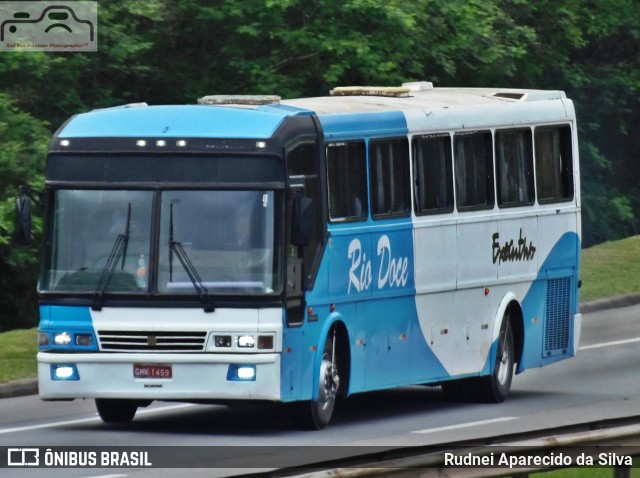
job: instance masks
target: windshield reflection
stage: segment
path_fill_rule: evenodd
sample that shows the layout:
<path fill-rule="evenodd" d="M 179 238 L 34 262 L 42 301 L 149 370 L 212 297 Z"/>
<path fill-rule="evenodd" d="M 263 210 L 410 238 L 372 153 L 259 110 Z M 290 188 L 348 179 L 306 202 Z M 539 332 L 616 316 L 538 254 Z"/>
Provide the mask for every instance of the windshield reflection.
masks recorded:
<path fill-rule="evenodd" d="M 50 245 L 47 251 L 46 265 L 40 284 L 41 291 L 94 293 L 99 301 L 104 294 L 117 292 L 192 295 L 260 295 L 277 293 L 280 288 L 279 283 L 275 223 L 275 193 L 271 191 L 173 191 L 59 190 L 55 192 Z M 159 198 L 159 211 L 154 212 L 154 197 Z M 157 250 L 155 261 L 151 261 L 151 250 Z M 152 229 L 154 215 L 160 218 L 158 223 Z M 181 261 L 176 255 L 177 250 L 181 250 Z M 156 278 L 156 283 L 150 283 L 149 278 Z"/>
<path fill-rule="evenodd" d="M 261 294 L 274 292 L 276 281 L 274 263 L 274 192 L 256 191 L 167 191 L 162 194 L 160 229 L 160 259 L 158 279 L 158 292 L 199 294 L 203 286 L 210 294 Z M 192 266 L 186 267 L 175 256 L 171 243 L 180 245 Z M 201 281 L 195 284 L 192 277 L 194 272 Z"/>
<path fill-rule="evenodd" d="M 45 273 L 41 284 L 42 290 L 78 291 L 94 292 L 99 287 L 106 292 L 133 292 L 146 290 L 148 274 L 147 266 L 150 249 L 151 216 L 153 192 L 143 191 L 58 190 L 56 194 L 49 266 Z M 125 247 L 118 253 L 118 265 L 112 268 L 109 262 L 115 245 L 123 237 L 127 238 Z"/>

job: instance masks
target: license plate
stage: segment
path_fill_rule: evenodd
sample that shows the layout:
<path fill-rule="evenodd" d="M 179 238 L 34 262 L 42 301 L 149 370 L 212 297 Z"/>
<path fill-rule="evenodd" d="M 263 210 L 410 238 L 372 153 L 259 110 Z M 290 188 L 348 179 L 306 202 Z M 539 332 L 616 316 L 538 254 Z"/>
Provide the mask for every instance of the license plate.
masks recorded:
<path fill-rule="evenodd" d="M 134 378 L 151 379 L 168 379 L 172 378 L 172 365 L 146 364 L 134 364 L 133 368 L 133 372 Z"/>

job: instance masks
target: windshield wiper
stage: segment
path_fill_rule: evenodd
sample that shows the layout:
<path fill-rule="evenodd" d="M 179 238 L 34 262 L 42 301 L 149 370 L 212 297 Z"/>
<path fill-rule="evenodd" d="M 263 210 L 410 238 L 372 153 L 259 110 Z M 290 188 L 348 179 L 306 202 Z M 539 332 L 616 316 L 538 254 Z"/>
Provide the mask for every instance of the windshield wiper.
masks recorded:
<path fill-rule="evenodd" d="M 215 310 L 214 305 L 210 303 L 209 298 L 208 290 L 204 285 L 195 267 L 189 258 L 181 242 L 174 240 L 173 229 L 173 203 L 170 206 L 169 243 L 169 261 L 170 283 L 173 279 L 173 254 L 175 254 L 189 278 L 200 298 L 205 312 L 212 312 Z"/>
<path fill-rule="evenodd" d="M 124 234 L 118 234 L 108 258 L 99 278 L 94 295 L 94 302 L 91 307 L 94 310 L 98 311 L 102 309 L 102 302 L 105 290 L 108 285 L 114 271 L 121 256 L 122 256 L 121 269 L 124 270 L 130 232 L 131 208 L 131 203 L 128 203 L 126 224 Z"/>

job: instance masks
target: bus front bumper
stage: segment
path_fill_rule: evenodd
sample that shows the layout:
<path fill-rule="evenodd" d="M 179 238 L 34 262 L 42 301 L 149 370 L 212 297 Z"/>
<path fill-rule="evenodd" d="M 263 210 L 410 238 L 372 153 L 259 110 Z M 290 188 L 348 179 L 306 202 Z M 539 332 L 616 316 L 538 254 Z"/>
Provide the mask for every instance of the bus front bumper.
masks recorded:
<path fill-rule="evenodd" d="M 156 354 L 80 353 L 72 354 L 39 352 L 38 357 L 38 382 L 40 398 L 44 400 L 61 400 L 79 398 L 110 398 L 152 400 L 263 400 L 278 401 L 280 397 L 280 355 L 275 353 L 267 354 Z"/>

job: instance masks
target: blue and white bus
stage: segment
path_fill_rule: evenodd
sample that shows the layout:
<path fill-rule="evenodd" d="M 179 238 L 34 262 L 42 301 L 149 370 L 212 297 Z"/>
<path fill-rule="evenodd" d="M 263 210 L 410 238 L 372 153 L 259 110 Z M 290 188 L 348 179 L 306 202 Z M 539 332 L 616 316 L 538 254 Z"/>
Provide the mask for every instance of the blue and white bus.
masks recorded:
<path fill-rule="evenodd" d="M 330 423 L 337 399 L 357 393 L 414 384 L 439 385 L 449 396 L 492 402 L 505 400 L 514 374 L 575 355 L 582 321 L 578 308 L 580 237 L 580 197 L 577 132 L 574 106 L 563 92 L 519 89 L 437 88 L 425 81 L 394 88 L 337 88 L 327 97 L 282 100 L 277 97 L 204 97 L 196 105 L 150 106 L 139 104 L 97 110 L 71 117 L 53 136 L 47 162 L 44 194 L 45 238 L 42 273 L 39 283 L 40 311 L 38 367 L 40 397 L 45 400 L 93 398 L 105 422 L 129 422 L 138 408 L 157 400 L 220 403 L 251 400 L 289 403 L 299 423 L 317 429 Z"/>

